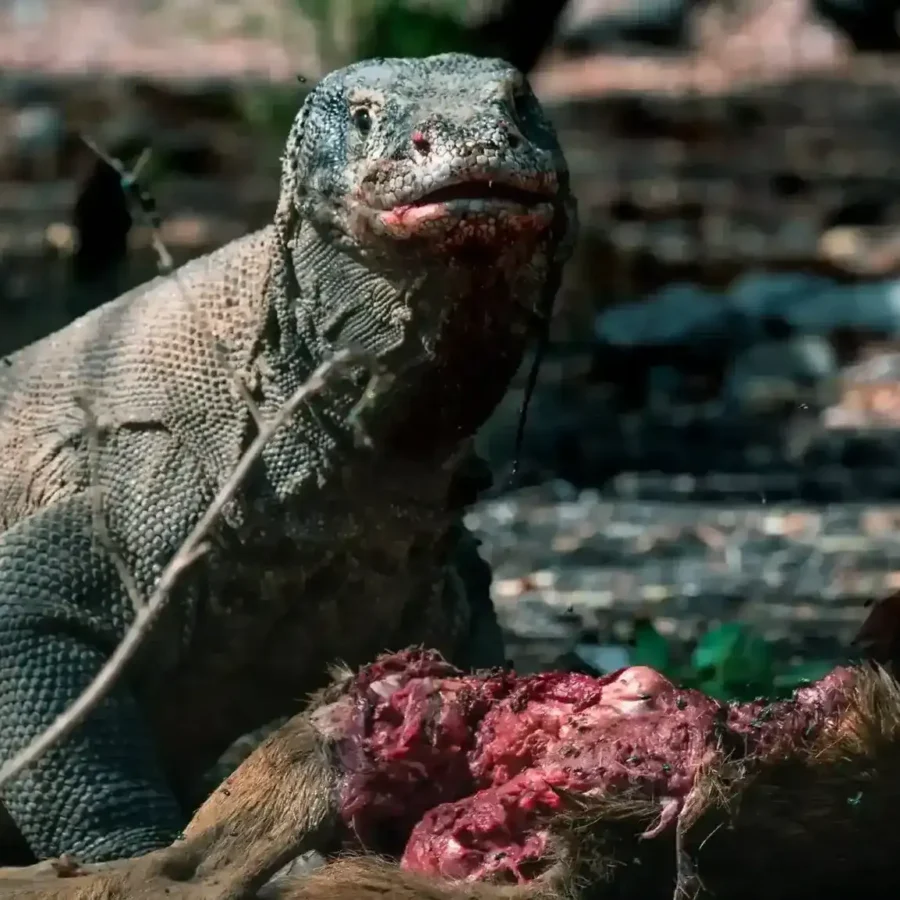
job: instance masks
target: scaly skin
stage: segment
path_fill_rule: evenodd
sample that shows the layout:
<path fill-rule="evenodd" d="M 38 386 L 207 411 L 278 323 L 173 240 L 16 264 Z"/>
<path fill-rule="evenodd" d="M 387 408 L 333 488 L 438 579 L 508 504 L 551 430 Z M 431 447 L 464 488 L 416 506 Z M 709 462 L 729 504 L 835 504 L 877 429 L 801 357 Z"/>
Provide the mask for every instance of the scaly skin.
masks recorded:
<path fill-rule="evenodd" d="M 351 417 L 368 381 L 362 369 L 336 380 L 276 435 L 211 536 L 211 550 L 189 570 L 126 677 L 81 728 L 8 786 L 3 801 L 37 857 L 71 852 L 86 862 L 139 854 L 169 843 L 187 821 L 198 777 L 234 738 L 298 707 L 336 658 L 360 666 L 381 651 L 423 642 L 462 665 L 500 665 L 504 648 L 489 597 L 490 574 L 459 517 L 483 483 L 470 439 L 500 399 L 522 357 L 534 308 L 544 294 L 555 290 L 576 226 L 566 167 L 552 129 L 521 75 L 500 61 L 449 55 L 422 60 L 378 60 L 358 64 L 325 77 L 305 101 L 286 144 L 280 197 L 273 224 L 183 268 L 177 278 L 147 283 L 11 357 L 0 370 L 0 748 L 4 759 L 34 739 L 90 682 L 134 615 L 105 545 L 92 539 L 91 483 L 103 488 L 109 533 L 141 590 L 147 593 L 254 435 L 254 421 L 234 386 L 231 371 L 238 371 L 264 415 L 271 415 L 320 362 L 341 346 L 360 346 L 378 358 L 393 380 L 366 405 L 362 423 L 370 443 L 361 446 Z M 86 397 L 102 426 L 99 453 L 90 454 L 79 397 Z"/>

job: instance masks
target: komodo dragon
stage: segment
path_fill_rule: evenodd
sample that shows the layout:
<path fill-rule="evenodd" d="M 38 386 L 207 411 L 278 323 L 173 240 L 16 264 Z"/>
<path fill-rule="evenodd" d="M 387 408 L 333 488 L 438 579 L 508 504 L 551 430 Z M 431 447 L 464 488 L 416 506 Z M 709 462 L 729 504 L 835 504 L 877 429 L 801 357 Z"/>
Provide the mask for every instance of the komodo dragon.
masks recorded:
<path fill-rule="evenodd" d="M 537 308 L 555 290 L 577 226 L 565 161 L 552 128 L 522 75 L 502 61 L 452 54 L 416 60 L 382 59 L 358 63 L 326 76 L 306 98 L 287 139 L 279 199 L 272 224 L 178 270 L 177 279 L 161 278 L 137 288 L 9 357 L 0 368 L 0 751 L 5 760 L 39 734 L 84 688 L 109 656 L 135 612 L 115 565 L 115 547 L 146 595 L 260 427 L 234 380 L 238 373 L 262 416 L 270 416 L 336 348 L 360 347 L 394 377 L 364 405 L 364 442 L 354 412 L 367 391 L 369 368 L 357 365 L 310 400 L 274 438 L 210 536 L 208 552 L 189 569 L 123 680 L 77 731 L 5 787 L 4 805 L 37 858 L 69 852 L 86 862 L 141 854 L 171 842 L 190 817 L 192 784 L 233 738 L 298 708 L 335 658 L 359 665 L 386 649 L 424 642 L 465 666 L 502 664 L 503 646 L 489 596 L 490 574 L 460 516 L 476 493 L 471 437 L 497 404 L 523 357 Z M 93 509 L 98 486 L 104 496 L 107 540 L 98 540 Z M 85 400 L 100 426 L 89 429 Z"/>

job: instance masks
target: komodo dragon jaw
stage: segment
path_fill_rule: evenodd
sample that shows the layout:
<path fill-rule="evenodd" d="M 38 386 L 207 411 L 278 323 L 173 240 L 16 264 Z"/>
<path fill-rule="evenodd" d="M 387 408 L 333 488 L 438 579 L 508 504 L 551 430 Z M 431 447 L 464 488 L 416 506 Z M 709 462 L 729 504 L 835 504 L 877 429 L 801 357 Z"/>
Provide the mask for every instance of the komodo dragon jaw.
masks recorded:
<path fill-rule="evenodd" d="M 305 346 L 318 345 L 324 357 L 341 346 L 360 346 L 382 359 L 393 377 L 395 388 L 368 401 L 384 451 L 409 456 L 443 457 L 476 431 L 497 405 L 522 359 L 529 329 L 547 291 L 555 292 L 559 269 L 570 252 L 577 229 L 576 206 L 570 192 L 566 162 L 553 129 L 522 74 L 505 62 L 447 53 L 426 59 L 383 59 L 361 62 L 326 76 L 310 94 L 295 123 L 284 159 L 280 223 L 300 297 L 316 295 L 319 302 L 305 305 Z M 309 258 L 327 259 L 328 279 L 308 264 Z"/>

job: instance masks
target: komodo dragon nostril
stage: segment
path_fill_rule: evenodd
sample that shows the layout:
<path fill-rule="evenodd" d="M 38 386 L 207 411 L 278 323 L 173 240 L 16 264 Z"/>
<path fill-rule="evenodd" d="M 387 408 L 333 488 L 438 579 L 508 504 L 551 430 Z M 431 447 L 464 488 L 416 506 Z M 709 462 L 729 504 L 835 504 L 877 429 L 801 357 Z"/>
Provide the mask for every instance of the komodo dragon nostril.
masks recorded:
<path fill-rule="evenodd" d="M 419 152 L 426 153 L 430 150 L 430 142 L 424 133 L 420 130 L 415 130 L 412 134 L 411 138 L 413 145 Z"/>

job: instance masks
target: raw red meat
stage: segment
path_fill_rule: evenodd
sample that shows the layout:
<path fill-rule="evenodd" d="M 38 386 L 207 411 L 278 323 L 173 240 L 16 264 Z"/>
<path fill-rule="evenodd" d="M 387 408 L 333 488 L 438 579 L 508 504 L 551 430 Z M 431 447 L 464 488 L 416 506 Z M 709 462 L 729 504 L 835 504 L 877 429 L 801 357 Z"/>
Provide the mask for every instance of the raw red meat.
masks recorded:
<path fill-rule="evenodd" d="M 469 765 L 479 789 L 474 795 L 429 811 L 413 829 L 403 856 L 403 866 L 452 878 L 487 878 L 507 874 L 527 881 L 539 867 L 546 850 L 548 818 L 563 805 L 557 789 L 588 795 L 625 788 L 639 782 L 660 801 L 661 826 L 677 813 L 681 801 L 690 789 L 695 771 L 715 753 L 718 725 L 724 727 L 726 709 L 698 692 L 678 689 L 657 672 L 645 667 L 633 667 L 599 680 L 585 675 L 556 673 L 526 677 L 482 719 Z"/>
<path fill-rule="evenodd" d="M 316 713 L 317 725 L 335 741 L 342 774 L 341 809 L 346 826 L 369 850 L 401 854 L 403 867 L 457 879 L 529 880 L 545 866 L 549 819 L 563 806 L 565 792 L 593 796 L 634 786 L 660 802 L 660 818 L 646 837 L 663 832 L 673 824 L 700 768 L 719 752 L 756 755 L 810 738 L 841 708 L 849 673 L 840 669 L 786 701 L 726 705 L 693 690 L 679 689 L 659 673 L 646 667 L 632 667 L 601 677 L 567 673 L 549 673 L 520 677 L 504 672 L 463 675 L 433 651 L 411 650 L 383 657 L 357 674 L 344 698 Z"/>

